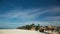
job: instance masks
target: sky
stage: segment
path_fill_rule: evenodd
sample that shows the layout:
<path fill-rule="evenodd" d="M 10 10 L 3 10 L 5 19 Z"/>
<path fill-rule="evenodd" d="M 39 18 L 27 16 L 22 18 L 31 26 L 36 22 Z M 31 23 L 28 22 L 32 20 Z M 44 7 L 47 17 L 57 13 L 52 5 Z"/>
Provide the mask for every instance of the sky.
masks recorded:
<path fill-rule="evenodd" d="M 59 26 L 60 24 L 60 0 L 0 0 L 0 28 L 14 28 L 28 24 L 32 24 L 33 23 L 43 25 L 52 25 Z"/>

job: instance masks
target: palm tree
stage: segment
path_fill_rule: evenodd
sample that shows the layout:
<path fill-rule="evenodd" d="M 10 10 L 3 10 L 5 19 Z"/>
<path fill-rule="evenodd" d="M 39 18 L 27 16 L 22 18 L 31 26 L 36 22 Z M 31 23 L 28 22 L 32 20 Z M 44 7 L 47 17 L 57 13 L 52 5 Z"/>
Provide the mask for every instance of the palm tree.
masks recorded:
<path fill-rule="evenodd" d="M 20 26 L 22 27 L 18 27 L 17 29 L 25 29 L 25 26 Z"/>
<path fill-rule="evenodd" d="M 40 29 L 40 25 L 38 24 L 35 28 L 36 31 Z"/>
<path fill-rule="evenodd" d="M 30 25 L 26 25 L 25 28 L 25 29 L 29 30 L 30 29 Z"/>
<path fill-rule="evenodd" d="M 31 24 L 29 28 L 30 28 L 31 31 L 31 28 L 35 27 L 35 26 L 34 22 L 33 24 Z"/>

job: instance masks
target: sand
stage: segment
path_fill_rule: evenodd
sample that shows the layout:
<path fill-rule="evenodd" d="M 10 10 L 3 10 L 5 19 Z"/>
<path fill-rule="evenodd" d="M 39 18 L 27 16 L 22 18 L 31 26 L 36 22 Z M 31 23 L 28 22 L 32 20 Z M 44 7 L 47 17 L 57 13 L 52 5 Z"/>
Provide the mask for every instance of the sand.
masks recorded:
<path fill-rule="evenodd" d="M 27 30 L 15 29 L 0 29 L 0 34 L 46 34 L 48 33 L 44 33 L 37 31 L 31 30 Z M 53 34 L 58 34 L 58 32 L 53 32 Z M 49 33 L 50 33 L 50 32 L 49 31 Z"/>
<path fill-rule="evenodd" d="M 37 31 L 32 30 L 30 31 L 31 30 L 27 30 L 15 29 L 0 29 L 0 34 L 44 34 L 46 33 L 42 33 Z"/>

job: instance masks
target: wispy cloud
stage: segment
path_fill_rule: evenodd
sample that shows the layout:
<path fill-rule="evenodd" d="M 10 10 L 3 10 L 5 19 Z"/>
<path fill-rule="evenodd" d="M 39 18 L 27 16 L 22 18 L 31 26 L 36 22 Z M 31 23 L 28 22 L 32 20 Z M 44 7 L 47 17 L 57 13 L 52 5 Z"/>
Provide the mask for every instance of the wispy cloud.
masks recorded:
<path fill-rule="evenodd" d="M 46 18 L 47 20 L 56 21 L 60 21 L 60 7 L 53 7 L 47 10 L 49 11 L 46 11 L 50 14 L 52 14 L 52 16 L 47 16 Z"/>
<path fill-rule="evenodd" d="M 31 24 L 31 23 L 35 23 L 35 24 L 41 24 L 41 25 L 57 25 L 60 24 L 59 22 L 60 22 L 60 16 L 58 16 L 57 14 L 60 13 L 60 8 L 59 7 L 52 7 L 47 9 L 47 8 L 41 9 L 39 8 L 39 9 L 10 10 L 10 12 L 6 13 L 0 15 L 0 17 L 6 18 L 6 19 L 4 19 L 5 20 L 4 22 L 5 22 L 5 25 L 8 25 L 9 24 L 10 27 L 11 25 L 15 27 L 16 26 L 17 27 L 17 26 L 21 26 L 21 23 L 22 25 Z M 18 19 L 19 19 L 14 21 L 14 20 L 11 20 L 15 18 Z M 42 17 L 43 16 L 43 18 L 40 19 L 40 17 Z M 40 20 L 36 20 L 36 17 L 37 19 L 40 19 Z M 22 20 L 23 22 L 17 20 Z M 40 21 L 40 20 L 43 19 L 43 21 Z M 0 21 L 1 22 L 4 20 Z M 1 26 L 3 26 L 2 24 Z M 51 14 L 52 14 L 52 17 Z M 50 15 L 48 16 L 48 15 Z M 7 21 L 6 20 L 7 19 Z M 8 22 L 8 21 L 10 21 Z M 47 13 L 47 14 L 46 13 Z M 46 15 L 45 14 L 46 14 Z M 56 16 L 55 15 L 56 15 Z M 39 17 L 39 18 L 38 17 Z M 34 21 L 35 20 L 35 21 Z M 16 22 L 17 21 L 17 22 Z M 11 23 L 12 22 L 12 23 Z M 15 22 L 15 23 L 14 22 Z M 12 24 L 13 24 L 13 25 Z"/>
<path fill-rule="evenodd" d="M 13 10 L 8 13 L 1 15 L 0 16 L 1 17 L 10 18 L 14 18 L 26 20 L 30 20 L 31 18 L 31 20 L 37 17 L 37 15 L 40 15 L 46 12 L 47 11 L 43 11 L 43 9 L 27 9 L 29 10 L 25 10 L 19 11 L 21 10 L 14 10 L 13 12 Z"/>
<path fill-rule="evenodd" d="M 54 16 L 50 17 L 48 17 L 44 20 L 55 21 L 60 21 L 60 16 Z"/>
<path fill-rule="evenodd" d="M 47 11 L 53 13 L 53 14 L 56 13 L 60 13 L 60 6 L 56 7 L 56 6 L 52 7 L 51 7 L 47 9 Z"/>

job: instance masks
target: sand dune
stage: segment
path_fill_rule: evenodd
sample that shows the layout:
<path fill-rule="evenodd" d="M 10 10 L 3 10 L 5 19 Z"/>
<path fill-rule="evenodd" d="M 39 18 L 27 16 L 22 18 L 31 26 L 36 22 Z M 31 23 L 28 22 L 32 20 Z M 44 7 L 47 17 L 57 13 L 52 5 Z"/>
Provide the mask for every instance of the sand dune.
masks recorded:
<path fill-rule="evenodd" d="M 43 33 L 36 31 L 25 30 L 15 29 L 0 29 L 0 34 L 46 34 L 44 33 Z"/>

